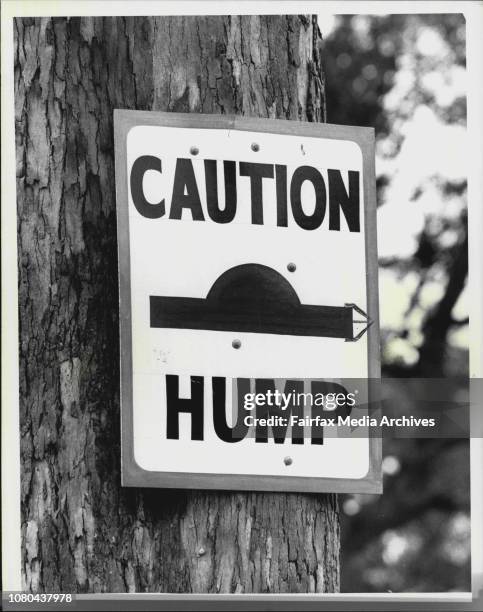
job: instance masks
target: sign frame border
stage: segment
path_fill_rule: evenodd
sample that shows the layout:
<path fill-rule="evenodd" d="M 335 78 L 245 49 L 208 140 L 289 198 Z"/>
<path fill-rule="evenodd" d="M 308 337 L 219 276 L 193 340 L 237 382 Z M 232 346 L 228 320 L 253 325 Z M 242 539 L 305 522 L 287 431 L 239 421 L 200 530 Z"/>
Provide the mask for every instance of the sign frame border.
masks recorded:
<path fill-rule="evenodd" d="M 233 115 L 219 115 L 114 109 L 114 137 L 119 297 L 120 373 L 121 485 L 125 487 L 212 490 L 324 493 L 382 493 L 382 438 L 369 430 L 369 470 L 362 478 L 340 478 L 263 475 L 183 473 L 145 470 L 135 462 L 134 451 L 132 384 L 132 345 L 130 256 L 128 205 L 127 149 L 127 135 L 131 128 L 140 125 L 186 128 L 238 130 L 353 141 L 361 148 L 363 162 L 363 176 L 367 312 L 373 323 L 367 330 L 369 402 L 375 396 L 381 373 L 380 359 L 376 209 L 375 160 L 375 133 L 373 128 L 286 120 L 245 117 Z"/>

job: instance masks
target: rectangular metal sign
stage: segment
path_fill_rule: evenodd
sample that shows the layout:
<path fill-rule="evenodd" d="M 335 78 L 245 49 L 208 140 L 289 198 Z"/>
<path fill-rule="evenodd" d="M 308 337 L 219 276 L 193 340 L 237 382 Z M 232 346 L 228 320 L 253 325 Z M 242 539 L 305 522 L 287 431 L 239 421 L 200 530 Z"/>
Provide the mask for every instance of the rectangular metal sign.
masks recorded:
<path fill-rule="evenodd" d="M 325 416 L 352 416 L 356 394 L 362 405 L 370 400 L 371 382 L 380 377 L 378 323 L 374 151 L 373 129 L 298 122 L 206 115 L 116 110 L 114 114 L 120 293 L 122 485 L 206 489 L 357 492 L 381 492 L 381 440 L 370 435 L 338 436 L 338 428 L 326 426 Z M 345 383 L 350 379 L 367 382 L 358 390 Z"/>

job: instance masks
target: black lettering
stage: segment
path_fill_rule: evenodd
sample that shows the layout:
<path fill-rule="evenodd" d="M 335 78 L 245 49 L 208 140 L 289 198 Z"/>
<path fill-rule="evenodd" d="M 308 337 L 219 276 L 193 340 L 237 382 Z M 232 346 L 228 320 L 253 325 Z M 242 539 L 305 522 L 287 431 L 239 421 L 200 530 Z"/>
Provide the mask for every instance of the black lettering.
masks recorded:
<path fill-rule="evenodd" d="M 208 214 L 213 221 L 222 224 L 231 222 L 236 214 L 237 199 L 236 182 L 236 162 L 232 161 L 224 161 L 225 208 L 220 210 L 218 197 L 217 176 L 217 164 L 216 160 L 205 160 L 205 178 Z"/>
<path fill-rule="evenodd" d="M 175 375 L 166 375 L 167 415 L 167 439 L 179 439 L 179 413 L 191 413 L 191 440 L 203 440 L 204 398 L 204 379 L 200 376 L 191 376 L 191 399 L 183 399 L 179 398 L 179 377 Z"/>
<path fill-rule="evenodd" d="M 257 419 L 273 416 L 279 416 L 286 420 L 285 424 L 276 425 L 272 427 L 273 436 L 275 444 L 283 444 L 285 441 L 287 430 L 290 420 L 292 414 L 296 415 L 298 419 L 303 419 L 304 405 L 291 401 L 285 409 L 277 406 L 259 405 L 256 406 L 256 415 Z M 256 393 L 261 393 L 267 396 L 267 391 L 275 391 L 275 385 L 273 379 L 255 379 L 255 389 Z M 287 380 L 285 384 L 283 393 L 287 396 L 294 397 L 292 392 L 295 392 L 295 398 L 298 393 L 303 393 L 303 381 Z M 304 444 L 304 428 L 297 423 L 292 428 L 292 444 Z M 257 421 L 256 430 L 256 436 L 255 441 L 258 443 L 266 443 L 268 440 L 268 426 L 260 425 Z M 285 406 L 285 402 L 281 405 Z"/>
<path fill-rule="evenodd" d="M 312 425 L 311 432 L 311 445 L 323 445 L 324 441 L 324 428 L 320 425 Z M 323 419 L 327 419 L 327 415 L 325 414 L 323 405 L 317 404 L 314 401 L 311 408 L 311 417 L 315 418 L 319 417 Z M 315 398 L 317 393 L 324 393 L 325 386 L 327 383 L 319 381 L 312 381 L 311 386 L 311 392 Z"/>
<path fill-rule="evenodd" d="M 290 196 L 293 215 L 295 220 L 300 227 L 304 229 L 311 230 L 317 229 L 323 222 L 326 210 L 326 189 L 324 180 L 319 171 L 310 166 L 301 166 L 294 172 L 291 183 Z M 306 215 L 303 209 L 301 199 L 301 192 L 302 184 L 307 180 L 311 182 L 315 191 L 315 208 L 312 215 Z"/>
<path fill-rule="evenodd" d="M 351 414 L 352 408 L 346 403 L 331 410 L 329 410 L 323 406 L 314 404 L 312 406 L 312 417 L 320 416 L 322 418 L 327 419 L 332 418 L 336 423 L 339 416 L 345 418 Z M 343 386 L 337 383 L 322 381 L 312 381 L 311 386 L 311 392 L 315 398 L 319 394 L 323 394 L 324 400 L 328 394 L 334 395 L 341 393 L 347 398 L 347 391 Z M 311 444 L 323 444 L 323 428 L 319 426 L 313 425 L 311 435 Z"/>
<path fill-rule="evenodd" d="M 244 422 L 244 418 L 247 413 L 243 404 L 245 394 L 250 392 L 250 379 L 237 379 L 237 390 L 238 402 L 237 419 L 235 424 L 232 428 L 227 425 L 226 416 L 226 379 L 221 377 L 213 377 L 212 383 L 213 397 L 213 414 L 214 428 L 217 435 L 222 441 L 229 443 L 238 442 L 244 438 L 248 431 L 248 427 Z"/>
<path fill-rule="evenodd" d="M 134 205 L 139 213 L 143 216 L 150 219 L 156 219 L 162 217 L 165 213 L 165 204 L 163 198 L 158 204 L 151 204 L 145 197 L 143 189 L 143 180 L 145 172 L 149 170 L 154 170 L 161 173 L 161 160 L 153 156 L 141 156 L 135 160 L 132 167 L 130 177 L 130 183 L 131 195 Z"/>
<path fill-rule="evenodd" d="M 273 165 L 247 162 L 240 162 L 240 175 L 250 177 L 251 189 L 252 224 L 263 225 L 263 197 L 262 182 L 263 178 L 273 178 Z"/>
<path fill-rule="evenodd" d="M 275 165 L 276 175 L 276 185 L 277 207 L 277 225 L 280 227 L 287 227 L 288 223 L 287 216 L 287 167 L 283 165 Z"/>
<path fill-rule="evenodd" d="M 191 159 L 177 158 L 174 180 L 172 198 L 171 202 L 170 219 L 181 219 L 184 208 L 190 209 L 192 215 L 192 219 L 196 221 L 203 221 L 204 217 L 193 167 Z"/>
<path fill-rule="evenodd" d="M 329 230 L 340 231 L 340 208 L 342 209 L 347 222 L 348 227 L 351 232 L 360 232 L 360 205 L 359 182 L 359 171 L 348 171 L 349 185 L 349 194 L 346 190 L 339 170 L 329 169 L 328 172 L 329 194 Z"/>

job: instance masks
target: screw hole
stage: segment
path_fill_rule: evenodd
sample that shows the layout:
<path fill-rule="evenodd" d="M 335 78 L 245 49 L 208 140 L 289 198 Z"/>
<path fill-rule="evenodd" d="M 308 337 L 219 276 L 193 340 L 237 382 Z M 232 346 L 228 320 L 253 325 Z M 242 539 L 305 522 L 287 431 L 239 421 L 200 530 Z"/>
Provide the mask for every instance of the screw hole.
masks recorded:
<path fill-rule="evenodd" d="M 260 150 L 260 147 L 258 143 L 252 143 L 251 147 L 252 151 L 257 152 Z"/>
<path fill-rule="evenodd" d="M 296 267 L 295 263 L 291 263 L 293 262 L 289 263 L 288 262 L 287 268 L 289 272 L 294 272 L 296 271 Z"/>
<path fill-rule="evenodd" d="M 288 456 L 284 458 L 284 464 L 287 466 L 291 465 L 293 462 L 292 458 Z"/>
<path fill-rule="evenodd" d="M 194 146 L 190 148 L 190 153 L 193 155 L 197 155 L 199 153 L 199 149 L 195 146 Z"/>
<path fill-rule="evenodd" d="M 241 341 L 237 339 L 236 339 L 232 341 L 232 347 L 235 349 L 239 349 L 241 346 Z"/>

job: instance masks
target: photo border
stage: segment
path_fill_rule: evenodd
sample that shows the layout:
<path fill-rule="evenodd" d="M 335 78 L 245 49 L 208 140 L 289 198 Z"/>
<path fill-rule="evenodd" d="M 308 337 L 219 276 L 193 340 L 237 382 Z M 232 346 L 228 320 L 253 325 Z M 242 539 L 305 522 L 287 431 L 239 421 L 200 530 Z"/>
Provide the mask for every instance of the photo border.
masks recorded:
<path fill-rule="evenodd" d="M 483 5 L 475 0 L 465 0 L 456 4 L 448 0 L 366 0 L 327 0 L 321 1 L 303 0 L 304 12 L 322 15 L 360 14 L 365 15 L 463 13 L 467 23 L 468 176 L 470 316 L 470 377 L 482 379 L 483 373 L 483 247 L 481 240 L 483 221 L 483 149 L 481 145 L 481 134 L 483 130 L 483 73 L 480 66 L 483 53 Z M 9 263 L 17 260 L 16 228 L 16 182 L 4 179 L 1 186 L 2 200 L 2 397 L 2 544 L 2 558 L 9 561 L 2 566 L 3 592 L 21 592 L 20 476 L 18 378 L 17 268 Z M 157 0 L 112 0 L 100 3 L 83 0 L 59 0 L 53 4 L 50 0 L 3 0 L 1 13 L 2 117 L 2 177 L 15 176 L 15 158 L 13 54 L 13 18 L 28 16 L 97 16 L 201 14 L 286 14 L 300 12 L 300 1 L 288 0 L 225 1 L 220 9 L 220 1 L 167 0 L 162 3 Z M 483 461 L 483 440 L 471 438 L 471 537 L 472 592 L 416 593 L 346 593 L 294 596 L 280 593 L 263 599 L 268 609 L 293 609 L 295 600 L 300 609 L 367 610 L 369 605 L 374 610 L 421 610 L 421 603 L 427 610 L 449 610 L 481 612 L 483 608 L 483 482 L 481 468 Z M 261 597 L 249 594 L 238 596 L 208 596 L 186 594 L 99 593 L 76 595 L 76 606 L 80 609 L 211 609 L 234 604 L 233 609 L 255 609 Z M 19 609 L 19 606 L 5 604 L 5 609 Z M 481 406 L 482 397 L 476 396 L 475 401 Z"/>

